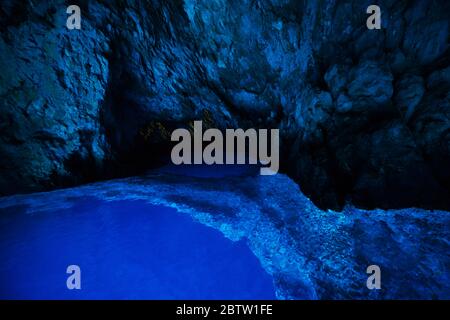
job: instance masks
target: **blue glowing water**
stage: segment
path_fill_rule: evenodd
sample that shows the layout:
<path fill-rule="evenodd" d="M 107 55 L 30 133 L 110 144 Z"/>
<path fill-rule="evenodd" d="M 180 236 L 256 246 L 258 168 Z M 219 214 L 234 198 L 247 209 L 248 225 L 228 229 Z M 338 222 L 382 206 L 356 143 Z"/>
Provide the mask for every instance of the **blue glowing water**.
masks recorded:
<path fill-rule="evenodd" d="M 364 210 L 348 206 L 341 212 L 320 210 L 302 193 L 297 184 L 284 175 L 260 176 L 257 168 L 226 167 L 220 168 L 190 168 L 168 167 L 142 176 L 103 182 L 50 192 L 0 198 L 0 298 L 111 299 L 322 299 L 448 299 L 450 295 L 450 216 L 448 212 L 410 208 L 398 210 Z M 66 287 L 66 267 L 73 264 L 81 266 L 82 289 L 69 291 Z M 378 265 L 382 271 L 382 290 L 369 290 L 366 285 L 368 265 Z"/>
<path fill-rule="evenodd" d="M 77 200 L 75 205 L 65 209 L 57 208 L 33 214 L 26 213 L 25 208 L 18 206 L 0 209 L 0 298 L 5 299 L 271 299 L 275 298 L 274 288 L 271 277 L 263 270 L 259 262 L 243 241 L 232 242 L 216 230 L 196 222 L 190 216 L 181 214 L 170 208 L 148 204 L 143 201 L 125 201 L 109 202 L 86 197 Z M 66 267 L 73 264 L 81 267 L 81 290 L 68 290 L 66 286 Z"/>

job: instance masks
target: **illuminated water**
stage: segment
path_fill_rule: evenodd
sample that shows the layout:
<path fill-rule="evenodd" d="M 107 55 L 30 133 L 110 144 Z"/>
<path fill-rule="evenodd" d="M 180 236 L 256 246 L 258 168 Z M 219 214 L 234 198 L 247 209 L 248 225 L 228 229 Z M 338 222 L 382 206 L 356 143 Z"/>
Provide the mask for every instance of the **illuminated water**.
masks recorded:
<path fill-rule="evenodd" d="M 302 192 L 297 184 L 284 175 L 262 176 L 251 168 L 225 168 L 165 168 L 142 176 L 102 182 L 53 192 L 0 198 L 0 298 L 115 299 L 277 299 L 448 299 L 450 295 L 450 263 L 449 248 L 450 216 L 448 212 L 409 208 L 398 210 L 363 210 L 348 206 L 341 212 L 319 210 Z M 68 290 L 66 268 L 70 265 L 80 265 L 82 290 Z M 368 277 L 366 270 L 372 264 L 381 268 L 382 290 L 369 290 L 366 285 Z"/>
<path fill-rule="evenodd" d="M 272 279 L 262 268 L 259 262 L 243 241 L 231 242 L 218 231 L 193 221 L 189 216 L 177 212 L 173 209 L 148 204 L 142 201 L 127 201 L 107 202 L 84 196 L 73 206 L 63 210 L 59 208 L 28 215 L 22 206 L 0 209 L 0 298 L 5 299 L 193 299 L 271 299 L 275 297 Z M 73 264 L 81 267 L 81 290 L 68 290 L 66 286 L 66 267 Z"/>

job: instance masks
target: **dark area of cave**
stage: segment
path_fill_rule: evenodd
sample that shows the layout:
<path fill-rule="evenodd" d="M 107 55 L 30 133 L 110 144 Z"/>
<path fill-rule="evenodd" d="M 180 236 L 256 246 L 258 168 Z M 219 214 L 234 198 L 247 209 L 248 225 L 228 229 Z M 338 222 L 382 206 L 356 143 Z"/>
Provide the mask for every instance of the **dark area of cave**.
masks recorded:
<path fill-rule="evenodd" d="M 415 207 L 450 210 L 450 56 L 449 45 L 450 1 L 377 1 L 383 12 L 381 30 L 366 30 L 366 9 L 371 1 L 244 0 L 214 1 L 210 0 L 140 1 L 78 1 L 83 17 L 81 30 L 67 30 L 66 1 L 54 0 L 40 2 L 3 0 L 0 11 L 0 195 L 48 190 L 111 178 L 136 175 L 170 162 L 170 134 L 175 128 L 188 127 L 194 120 L 202 120 L 215 128 L 279 128 L 281 136 L 281 167 L 320 208 L 342 209 L 347 202 L 363 208 L 392 208 Z"/>

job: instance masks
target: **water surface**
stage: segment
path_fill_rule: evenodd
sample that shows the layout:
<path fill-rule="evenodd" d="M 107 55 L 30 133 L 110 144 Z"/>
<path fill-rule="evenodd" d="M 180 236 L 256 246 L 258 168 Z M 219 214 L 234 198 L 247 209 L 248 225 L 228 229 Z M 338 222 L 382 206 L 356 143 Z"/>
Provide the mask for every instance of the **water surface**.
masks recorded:
<path fill-rule="evenodd" d="M 258 260 L 249 249 L 244 241 L 233 242 L 223 236 L 221 232 L 196 222 L 192 218 L 173 209 L 149 204 L 143 201 L 122 201 L 108 202 L 84 196 L 73 201 L 74 205 L 64 209 L 57 208 L 30 214 L 26 212 L 24 205 L 0 209 L 0 298 L 5 299 L 274 299 L 275 295 L 271 277 L 263 270 Z M 81 290 L 68 290 L 66 286 L 66 267 L 73 264 L 81 266 Z M 51 204 L 53 194 L 49 193 L 47 201 Z"/>

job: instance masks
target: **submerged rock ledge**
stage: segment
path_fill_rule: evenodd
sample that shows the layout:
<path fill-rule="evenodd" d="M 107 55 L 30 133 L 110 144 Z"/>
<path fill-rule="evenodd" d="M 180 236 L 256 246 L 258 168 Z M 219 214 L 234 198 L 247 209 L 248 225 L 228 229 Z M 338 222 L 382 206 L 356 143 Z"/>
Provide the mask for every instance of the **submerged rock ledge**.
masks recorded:
<path fill-rule="evenodd" d="M 172 207 L 191 216 L 199 222 L 221 231 L 225 236 L 234 241 L 245 239 L 265 270 L 272 275 L 278 299 L 415 299 L 450 298 L 450 279 L 449 236 L 450 216 L 449 212 L 415 209 L 366 211 L 347 206 L 342 213 L 320 210 L 302 193 L 297 185 L 285 175 L 267 176 L 209 177 L 196 177 L 156 172 L 144 176 L 111 181 L 51 192 L 0 198 L 0 208 L 27 207 L 26 212 L 32 215 L 50 209 L 61 209 L 71 207 L 82 198 L 91 197 L 105 201 L 144 200 L 149 203 Z M 371 291 L 366 288 L 366 268 L 373 264 L 380 265 L 382 272 L 382 289 Z"/>

